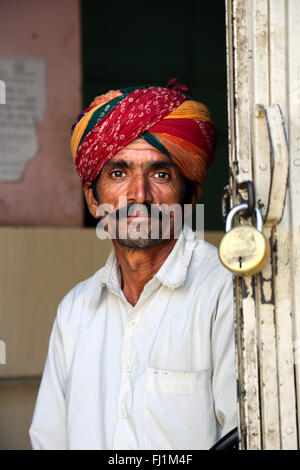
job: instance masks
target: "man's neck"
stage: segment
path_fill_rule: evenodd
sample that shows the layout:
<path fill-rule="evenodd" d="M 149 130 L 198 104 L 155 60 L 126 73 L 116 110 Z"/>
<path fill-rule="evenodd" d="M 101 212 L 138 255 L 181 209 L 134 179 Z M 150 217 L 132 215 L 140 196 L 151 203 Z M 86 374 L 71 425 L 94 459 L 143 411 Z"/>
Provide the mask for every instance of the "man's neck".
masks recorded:
<path fill-rule="evenodd" d="M 134 306 L 137 303 L 145 285 L 158 271 L 172 250 L 177 240 L 177 239 L 164 240 L 165 241 L 158 245 L 150 248 L 134 248 L 124 247 L 115 242 L 113 242 L 120 266 L 122 283 L 122 289 L 126 298 L 130 304 Z"/>

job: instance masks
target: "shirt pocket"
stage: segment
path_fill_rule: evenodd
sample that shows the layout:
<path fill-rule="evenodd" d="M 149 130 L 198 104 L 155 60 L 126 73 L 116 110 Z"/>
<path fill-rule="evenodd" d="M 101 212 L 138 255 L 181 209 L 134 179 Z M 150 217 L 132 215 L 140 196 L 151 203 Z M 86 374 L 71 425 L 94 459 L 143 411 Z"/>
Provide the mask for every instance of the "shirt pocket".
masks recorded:
<path fill-rule="evenodd" d="M 183 394 L 196 393 L 209 387 L 210 372 L 208 369 L 190 372 L 182 371 L 174 371 L 157 369 L 152 367 L 148 367 L 147 374 L 147 386 L 160 392 Z"/>
<path fill-rule="evenodd" d="M 210 443 L 215 441 L 216 427 L 211 387 L 211 371 L 207 369 L 195 371 L 173 371 L 148 367 L 147 372 L 145 402 L 145 440 L 147 449 L 206 449 L 210 447 Z"/>

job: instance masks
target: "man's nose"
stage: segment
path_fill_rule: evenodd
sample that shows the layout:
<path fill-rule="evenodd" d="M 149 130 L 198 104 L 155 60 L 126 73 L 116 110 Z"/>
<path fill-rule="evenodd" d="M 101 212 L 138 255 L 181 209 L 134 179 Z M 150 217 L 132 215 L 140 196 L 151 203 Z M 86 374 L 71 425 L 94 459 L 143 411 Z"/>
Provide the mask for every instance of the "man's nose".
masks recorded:
<path fill-rule="evenodd" d="M 128 193 L 127 197 L 129 201 L 134 201 L 141 204 L 145 202 L 149 202 L 151 203 L 153 199 L 149 185 L 147 177 L 143 174 L 136 174 L 132 179 L 129 186 Z"/>

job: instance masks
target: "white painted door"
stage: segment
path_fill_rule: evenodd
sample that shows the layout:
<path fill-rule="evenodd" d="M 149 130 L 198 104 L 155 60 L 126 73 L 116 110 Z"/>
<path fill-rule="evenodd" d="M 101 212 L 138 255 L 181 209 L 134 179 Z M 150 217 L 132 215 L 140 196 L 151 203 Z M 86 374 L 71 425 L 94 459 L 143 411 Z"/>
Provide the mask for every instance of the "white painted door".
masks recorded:
<path fill-rule="evenodd" d="M 227 46 L 228 88 L 230 183 L 231 207 L 248 198 L 244 190 L 240 189 L 240 182 L 253 181 L 256 194 L 256 206 L 260 208 L 264 221 L 264 232 L 271 244 L 271 258 L 261 274 L 250 277 L 235 277 L 235 293 L 238 373 L 240 449 L 296 449 L 300 447 L 297 429 L 300 423 L 300 189 L 300 0 L 227 0 Z"/>

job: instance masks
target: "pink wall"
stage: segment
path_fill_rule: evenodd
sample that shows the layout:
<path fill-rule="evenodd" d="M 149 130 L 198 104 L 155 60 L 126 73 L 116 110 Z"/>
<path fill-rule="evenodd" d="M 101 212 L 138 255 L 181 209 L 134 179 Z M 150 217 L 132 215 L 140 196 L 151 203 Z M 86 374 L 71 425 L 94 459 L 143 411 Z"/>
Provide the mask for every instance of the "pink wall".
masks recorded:
<path fill-rule="evenodd" d="M 70 129 L 73 121 L 81 109 L 81 68 L 79 0 L 1 0 L 0 15 L 0 56 L 13 56 L 36 57 L 44 59 L 46 63 L 46 108 L 42 122 L 38 123 L 39 152 L 28 164 L 22 180 L 18 182 L 0 182 L 0 225 L 81 226 L 83 218 L 83 207 L 81 186 L 75 170 L 70 151 Z"/>

